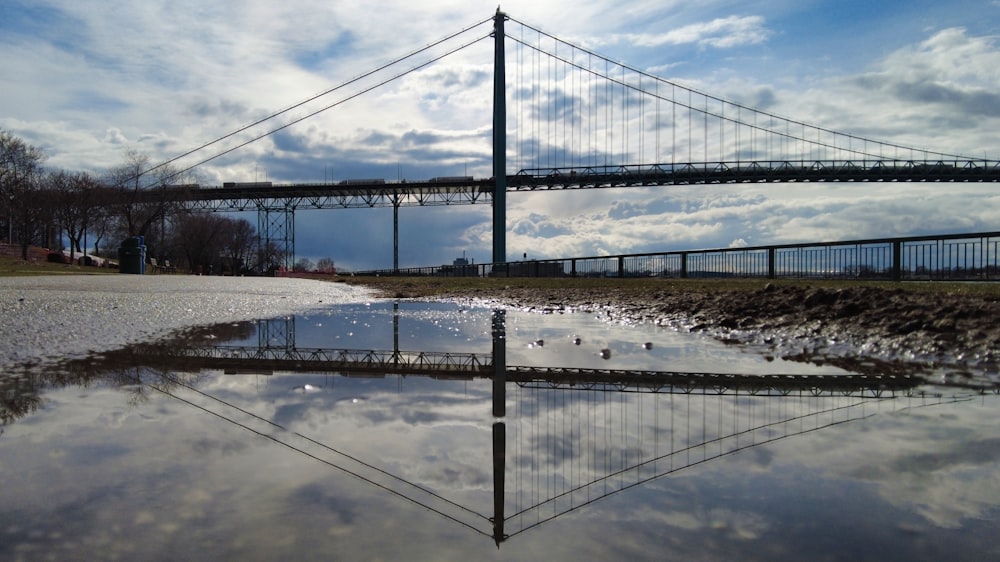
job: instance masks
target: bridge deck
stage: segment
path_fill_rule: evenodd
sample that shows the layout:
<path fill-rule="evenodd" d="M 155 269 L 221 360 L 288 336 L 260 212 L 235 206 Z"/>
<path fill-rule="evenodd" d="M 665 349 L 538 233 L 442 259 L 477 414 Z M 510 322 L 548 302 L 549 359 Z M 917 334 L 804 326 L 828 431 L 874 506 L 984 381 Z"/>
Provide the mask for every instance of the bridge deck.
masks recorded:
<path fill-rule="evenodd" d="M 919 160 L 836 160 L 672 163 L 607 166 L 582 166 L 523 170 L 507 177 L 507 192 L 654 186 L 756 183 L 839 182 L 1000 182 L 1000 162 L 987 160 L 920 161 Z M 322 183 L 273 184 L 269 182 L 228 183 L 220 187 L 193 185 L 174 186 L 149 196 L 187 202 L 193 207 L 204 210 L 241 210 L 271 207 L 292 208 L 362 208 L 400 206 L 431 206 L 488 203 L 493 202 L 494 178 L 450 177 L 419 181 L 372 179 Z"/>

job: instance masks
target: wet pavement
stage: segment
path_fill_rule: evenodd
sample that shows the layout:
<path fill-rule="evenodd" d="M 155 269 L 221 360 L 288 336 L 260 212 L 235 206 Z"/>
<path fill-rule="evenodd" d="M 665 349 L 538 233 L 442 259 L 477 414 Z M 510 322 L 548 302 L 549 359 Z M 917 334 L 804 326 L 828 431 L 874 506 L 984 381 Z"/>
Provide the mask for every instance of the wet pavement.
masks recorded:
<path fill-rule="evenodd" d="M 303 279 L 252 277 L 243 278 L 199 276 L 72 275 L 0 278 L 0 369 L 9 370 L 20 364 L 48 364 L 61 359 L 82 357 L 94 351 L 103 351 L 163 336 L 177 329 L 220 322 L 263 318 L 311 310 L 332 304 L 365 301 L 371 293 L 363 288 Z"/>

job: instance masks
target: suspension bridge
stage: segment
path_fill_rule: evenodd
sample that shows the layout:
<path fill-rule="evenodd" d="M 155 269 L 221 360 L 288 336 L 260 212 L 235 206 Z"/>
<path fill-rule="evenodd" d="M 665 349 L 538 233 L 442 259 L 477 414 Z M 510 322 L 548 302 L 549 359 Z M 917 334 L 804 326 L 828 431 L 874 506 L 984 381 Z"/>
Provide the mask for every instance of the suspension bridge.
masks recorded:
<path fill-rule="evenodd" d="M 1000 182 L 1000 162 L 916 148 L 848 133 L 786 117 L 718 97 L 613 60 L 496 11 L 495 15 L 416 51 L 169 160 L 162 166 L 215 147 L 217 152 L 180 171 L 187 171 L 327 111 L 340 109 L 346 103 L 487 40 L 493 40 L 493 108 L 491 124 L 491 177 L 441 176 L 429 179 L 375 178 L 288 184 L 231 181 L 218 188 L 186 184 L 150 196 L 184 201 L 191 209 L 205 211 L 257 211 L 262 242 L 279 250 L 289 268 L 294 261 L 296 209 L 393 207 L 394 270 L 399 268 L 398 211 L 399 207 L 477 204 L 492 204 L 493 263 L 506 263 L 506 194 L 528 191 L 769 182 Z M 281 118 L 286 122 L 263 132 L 253 132 Z M 308 103 L 325 102 L 319 109 L 309 109 Z M 412 67 L 384 77 L 406 63 Z"/>

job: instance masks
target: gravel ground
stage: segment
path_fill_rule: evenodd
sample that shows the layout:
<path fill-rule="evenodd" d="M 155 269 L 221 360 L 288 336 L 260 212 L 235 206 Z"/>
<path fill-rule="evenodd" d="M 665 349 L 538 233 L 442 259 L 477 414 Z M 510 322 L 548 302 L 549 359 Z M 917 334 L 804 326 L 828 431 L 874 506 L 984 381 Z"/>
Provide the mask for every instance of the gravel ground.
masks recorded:
<path fill-rule="evenodd" d="M 255 319 L 305 311 L 338 303 L 363 302 L 371 298 L 372 292 L 362 287 L 302 279 L 189 276 L 76 275 L 68 276 L 0 277 L 0 373 L 23 367 L 36 367 L 65 359 L 82 358 L 90 353 L 110 350 L 160 337 L 178 329 L 220 322 Z"/>

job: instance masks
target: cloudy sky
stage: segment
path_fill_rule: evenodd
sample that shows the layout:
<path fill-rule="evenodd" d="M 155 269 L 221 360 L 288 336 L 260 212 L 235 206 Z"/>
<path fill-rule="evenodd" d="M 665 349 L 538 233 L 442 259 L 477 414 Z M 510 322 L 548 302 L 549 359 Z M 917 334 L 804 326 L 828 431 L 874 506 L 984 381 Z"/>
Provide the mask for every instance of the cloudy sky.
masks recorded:
<path fill-rule="evenodd" d="M 163 162 L 375 69 L 383 64 L 492 17 L 497 3 L 439 0 L 421 2 L 291 1 L 201 1 L 4 0 L 0 7 L 0 127 L 46 150 L 50 167 L 101 173 L 131 148 Z M 599 0 L 534 2 L 515 0 L 500 5 L 510 17 L 629 66 L 718 97 L 836 131 L 947 153 L 1000 160 L 1000 3 L 996 0 L 913 1 L 795 0 L 682 2 L 638 0 L 623 4 Z M 779 184 L 616 189 L 508 195 L 508 257 L 562 257 L 855 238 L 994 230 L 1000 225 L 1000 193 L 996 184 L 969 185 Z M 328 105 L 335 107 L 193 169 L 200 182 L 248 181 L 299 182 L 357 178 L 416 179 L 452 175 L 490 176 L 492 45 L 488 23 L 397 67 L 345 87 L 174 163 L 181 169 Z M 332 257 L 341 268 L 392 267 L 392 214 L 391 209 L 297 211 L 296 248 L 299 257 Z M 464 253 L 478 263 L 491 259 L 491 211 L 488 205 L 400 209 L 400 266 L 445 264 Z M 465 42 L 473 45 L 367 94 L 353 95 Z M 517 52 L 509 46 L 508 76 L 516 73 Z M 523 33 L 511 23 L 507 33 Z"/>

